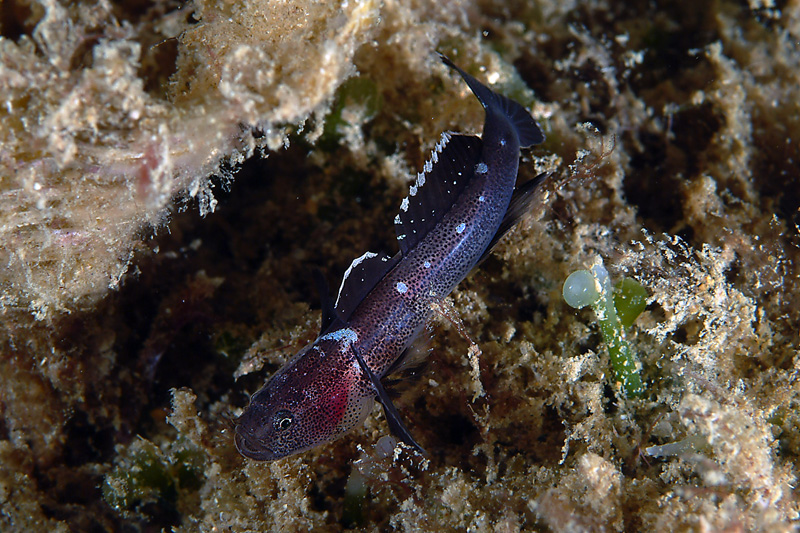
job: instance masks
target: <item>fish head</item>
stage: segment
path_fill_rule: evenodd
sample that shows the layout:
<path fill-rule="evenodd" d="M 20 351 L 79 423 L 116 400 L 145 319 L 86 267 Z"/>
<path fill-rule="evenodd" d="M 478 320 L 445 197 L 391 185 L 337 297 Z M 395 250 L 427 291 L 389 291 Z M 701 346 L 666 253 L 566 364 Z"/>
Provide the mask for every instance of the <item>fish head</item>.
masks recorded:
<path fill-rule="evenodd" d="M 301 452 L 333 440 L 353 428 L 366 417 L 373 403 L 373 397 L 366 397 L 355 393 L 355 385 L 361 375 L 348 364 L 341 370 L 334 364 L 336 357 L 318 357 L 310 352 L 272 377 L 263 388 L 251 397 L 250 404 L 237 421 L 234 440 L 237 450 L 246 457 L 261 461 L 270 461 Z"/>

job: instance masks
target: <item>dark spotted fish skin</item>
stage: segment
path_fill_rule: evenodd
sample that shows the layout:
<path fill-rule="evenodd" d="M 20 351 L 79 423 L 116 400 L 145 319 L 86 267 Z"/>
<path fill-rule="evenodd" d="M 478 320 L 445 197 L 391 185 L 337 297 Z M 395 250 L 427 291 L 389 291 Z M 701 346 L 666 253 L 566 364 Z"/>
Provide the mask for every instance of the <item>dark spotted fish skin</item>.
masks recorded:
<path fill-rule="evenodd" d="M 320 336 L 288 362 L 252 398 L 236 428 L 235 444 L 242 455 L 258 460 L 275 460 L 333 440 L 362 423 L 382 387 L 369 379 L 354 356 L 357 352 L 377 379 L 387 374 L 431 318 L 433 305 L 449 294 L 495 243 L 512 201 L 518 169 L 520 147 L 542 142 L 544 137 L 532 117 L 518 104 L 496 94 L 443 58 L 445 62 L 459 72 L 487 110 L 483 137 L 444 134 L 395 219 L 401 252 L 393 258 L 368 253 L 355 260 L 345 275 L 336 305 Z"/>
<path fill-rule="evenodd" d="M 381 375 L 391 366 L 396 358 L 387 358 L 386 353 L 400 354 L 417 336 L 432 313 L 432 304 L 448 295 L 476 264 L 492 239 L 508 207 L 517 173 L 519 146 L 514 142 L 510 148 L 516 151 L 516 157 L 508 158 L 505 165 L 493 167 L 482 175 L 477 174 L 462 194 L 462 201 L 454 205 L 444 217 L 412 251 L 403 257 L 402 261 L 380 281 L 351 319 L 350 327 L 359 333 L 360 341 L 364 347 L 360 351 L 371 368 Z"/>

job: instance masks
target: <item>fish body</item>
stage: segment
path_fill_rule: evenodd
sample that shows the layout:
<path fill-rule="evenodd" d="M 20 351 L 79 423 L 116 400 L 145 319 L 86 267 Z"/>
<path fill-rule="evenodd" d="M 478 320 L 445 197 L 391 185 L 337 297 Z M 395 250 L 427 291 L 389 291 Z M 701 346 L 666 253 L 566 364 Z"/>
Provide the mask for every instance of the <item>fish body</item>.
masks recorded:
<path fill-rule="evenodd" d="M 489 89 L 441 56 L 444 62 L 459 72 L 487 111 L 482 138 L 445 133 L 402 204 L 395 223 L 400 252 L 393 257 L 369 252 L 353 261 L 344 276 L 335 304 L 330 304 L 323 294 L 323 323 L 319 337 L 293 357 L 251 399 L 250 404 L 237 422 L 235 441 L 239 453 L 256 460 L 274 460 L 332 441 L 362 423 L 371 410 L 376 397 L 383 404 L 391 429 L 403 440 L 419 448 L 404 426 L 379 380 L 399 365 L 405 353 L 429 320 L 436 303 L 447 296 L 526 210 L 543 175 L 515 190 L 520 148 L 543 142 L 544 136 L 535 121 L 523 107 Z"/>

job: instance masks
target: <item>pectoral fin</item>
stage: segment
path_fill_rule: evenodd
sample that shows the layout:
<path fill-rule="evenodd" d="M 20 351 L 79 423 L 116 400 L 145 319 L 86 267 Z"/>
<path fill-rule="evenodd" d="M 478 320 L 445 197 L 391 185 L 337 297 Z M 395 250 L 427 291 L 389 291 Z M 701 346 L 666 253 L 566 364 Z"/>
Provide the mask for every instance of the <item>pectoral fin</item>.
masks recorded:
<path fill-rule="evenodd" d="M 487 248 L 479 260 L 479 263 L 486 259 L 502 237 L 506 235 L 525 215 L 531 211 L 533 203 L 541 194 L 541 185 L 545 181 L 553 174 L 547 172 L 540 174 L 534 178 L 515 188 L 509 207 L 495 235 Z"/>
<path fill-rule="evenodd" d="M 413 448 L 423 455 L 427 455 L 424 449 L 417 443 L 403 423 L 397 410 L 393 404 L 379 378 L 372 371 L 355 348 L 356 347 L 351 345 L 356 359 L 362 371 L 368 378 L 372 384 L 380 402 L 383 406 L 385 414 L 391 433 L 401 441 Z"/>

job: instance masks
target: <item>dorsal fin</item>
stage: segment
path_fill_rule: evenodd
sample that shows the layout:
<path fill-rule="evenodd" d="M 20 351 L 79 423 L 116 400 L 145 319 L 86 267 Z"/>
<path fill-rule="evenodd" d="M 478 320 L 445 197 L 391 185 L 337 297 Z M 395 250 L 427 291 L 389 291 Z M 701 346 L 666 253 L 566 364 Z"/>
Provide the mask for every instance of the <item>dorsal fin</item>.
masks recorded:
<path fill-rule="evenodd" d="M 482 143 L 478 137 L 444 133 L 441 140 L 434 149 L 422 172 L 418 174 L 415 184 L 410 188 L 409 195 L 402 201 L 399 214 L 395 218 L 395 228 L 401 252 L 405 254 L 415 246 L 436 224 L 453 205 L 457 196 L 463 191 L 473 175 L 481 153 Z"/>
<path fill-rule="evenodd" d="M 537 197 L 540 191 L 539 187 L 552 173 L 546 172 L 539 175 L 519 186 L 515 188 L 509 206 L 503 219 L 496 233 L 487 248 L 478 261 L 480 263 L 488 256 L 499 241 L 504 236 L 520 221 L 522 217 L 530 211 L 532 203 Z"/>
<path fill-rule="evenodd" d="M 321 320 L 320 337 L 336 322 L 337 316 L 333 301 L 330 295 L 328 283 L 322 272 L 319 268 L 313 268 L 312 273 L 316 287 L 320 295 L 321 309 Z"/>
<path fill-rule="evenodd" d="M 397 254 L 393 257 L 383 254 L 367 252 L 361 256 L 353 260 L 343 276 L 334 308 L 338 318 L 343 321 L 347 321 L 354 310 L 389 270 L 393 268 L 401 258 L 401 254 Z"/>

